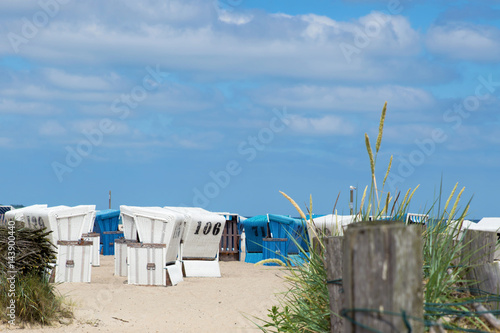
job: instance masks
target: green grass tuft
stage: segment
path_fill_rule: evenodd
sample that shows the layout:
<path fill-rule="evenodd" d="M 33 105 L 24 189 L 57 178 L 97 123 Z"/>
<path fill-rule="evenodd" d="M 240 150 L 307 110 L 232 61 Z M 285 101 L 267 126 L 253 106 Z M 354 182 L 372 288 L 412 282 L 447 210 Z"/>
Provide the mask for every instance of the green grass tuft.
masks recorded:
<path fill-rule="evenodd" d="M 285 267 L 286 272 L 284 279 L 288 287 L 287 291 L 278 295 L 279 305 L 275 306 L 268 310 L 267 319 L 262 319 L 256 318 L 261 322 L 255 324 L 264 332 L 287 332 L 291 333 L 300 332 L 330 332 L 330 313 L 326 274 L 322 256 L 319 252 L 312 251 L 308 253 L 296 242 L 302 256 L 309 255 L 309 262 L 294 262 L 294 266 L 289 265 Z"/>
<path fill-rule="evenodd" d="M 10 283 L 7 279 L 7 274 L 0 275 L 0 304 L 4 310 L 10 305 L 12 299 L 15 303 L 15 324 L 36 324 L 49 325 L 60 318 L 72 318 L 72 313 L 70 308 L 64 302 L 64 298 L 55 291 L 55 285 L 48 282 L 48 280 L 35 272 L 32 272 L 15 276 L 15 291 L 10 290 Z M 6 312 L 2 311 L 1 321 L 5 323 L 9 322 L 12 318 L 8 317 Z"/>

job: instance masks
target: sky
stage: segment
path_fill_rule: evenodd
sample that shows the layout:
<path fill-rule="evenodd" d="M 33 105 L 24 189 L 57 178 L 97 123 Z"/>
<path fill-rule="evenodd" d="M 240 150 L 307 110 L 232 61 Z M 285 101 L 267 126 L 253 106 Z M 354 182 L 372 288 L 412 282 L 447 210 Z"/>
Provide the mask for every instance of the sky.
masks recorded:
<path fill-rule="evenodd" d="M 29 1 L 5 0 L 0 2 L 0 149 L 3 158 L 1 204 L 96 205 L 98 210 L 108 208 L 108 193 L 112 190 L 112 209 L 124 205 L 147 206 L 198 206 L 213 211 L 227 211 L 247 216 L 271 213 L 297 216 L 295 209 L 278 191 L 288 193 L 304 209 L 312 197 L 314 214 L 349 214 L 349 187 L 354 186 L 358 206 L 364 189 L 371 184 L 370 162 L 365 144 L 365 132 L 375 150 L 381 111 L 387 100 L 387 112 L 382 140 L 376 161 L 376 177 L 381 196 L 395 196 L 419 185 L 409 210 L 418 214 L 439 207 L 439 192 L 442 196 L 441 208 L 455 184 L 464 189 L 458 209 L 470 202 L 469 218 L 500 216 L 499 188 L 500 144 L 500 1 L 399 0 L 199 0 L 101 1 L 49 0 Z M 392 154 L 391 173 L 381 186 Z"/>

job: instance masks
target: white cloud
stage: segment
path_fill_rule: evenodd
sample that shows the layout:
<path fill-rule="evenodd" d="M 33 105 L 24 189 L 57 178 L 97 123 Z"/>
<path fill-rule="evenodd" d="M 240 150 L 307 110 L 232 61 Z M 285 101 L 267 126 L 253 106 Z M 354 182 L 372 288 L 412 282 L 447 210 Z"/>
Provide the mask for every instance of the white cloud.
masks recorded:
<path fill-rule="evenodd" d="M 350 124 L 340 118 L 340 117 L 329 115 L 317 118 L 312 118 L 295 115 L 290 117 L 289 128 L 293 131 L 302 134 L 306 134 L 312 136 L 335 135 L 348 135 L 354 133 L 354 127 Z"/>
<path fill-rule="evenodd" d="M 272 106 L 286 106 L 293 109 L 312 110 L 358 111 L 363 112 L 370 112 L 374 110 L 379 110 L 385 101 L 388 101 L 391 109 L 406 110 L 416 110 L 428 108 L 435 103 L 434 97 L 428 92 L 424 90 L 412 87 L 396 86 L 389 85 L 385 86 L 371 86 L 365 87 L 300 85 L 289 87 L 280 88 L 274 87 L 268 87 L 258 90 L 254 94 L 256 99 L 261 103 Z"/>
<path fill-rule="evenodd" d="M 58 87 L 66 89 L 81 90 L 108 90 L 110 87 L 110 83 L 106 80 L 100 77 L 70 74 L 58 69 L 51 68 L 44 71 L 48 81 Z"/>
<path fill-rule="evenodd" d="M 443 26 L 435 26 L 429 29 L 426 38 L 426 45 L 430 52 L 453 59 L 475 61 L 489 61 L 498 62 L 500 58 L 500 30 L 495 27 L 474 25 L 469 23 L 451 23 Z"/>
<path fill-rule="evenodd" d="M 56 101 L 69 101 L 74 102 L 78 101 L 111 102 L 120 95 L 116 93 L 104 92 L 100 92 L 74 91 L 70 92 L 57 89 L 52 89 L 41 84 L 36 85 L 28 82 L 24 86 L 21 84 L 0 90 L 0 94 L 13 99 L 22 100 L 26 99 L 31 100 L 37 100 L 54 105 Z"/>
<path fill-rule="evenodd" d="M 99 103 L 89 103 L 87 104 L 83 104 L 78 107 L 79 111 L 86 115 L 91 115 L 110 116 L 115 117 L 118 115 L 112 111 L 111 108 L 111 104 Z"/>
<path fill-rule="evenodd" d="M 40 124 L 38 128 L 39 130 L 39 134 L 43 136 L 61 136 L 66 134 L 67 132 L 66 128 L 65 128 L 57 121 L 56 121 L 50 120 L 52 121 L 47 121 Z"/>
<path fill-rule="evenodd" d="M 379 54 L 388 55 L 392 52 L 397 52 L 397 56 L 406 55 L 416 55 L 421 49 L 420 34 L 412 28 L 408 18 L 398 15 L 388 15 L 381 12 L 373 12 L 361 18 L 354 25 L 349 27 L 348 31 L 354 34 L 354 37 L 363 35 L 367 42 L 360 41 L 361 45 L 368 43 L 367 49 L 373 51 L 373 54 Z"/>
<path fill-rule="evenodd" d="M 246 15 L 238 13 L 231 12 L 226 10 L 221 10 L 219 14 L 218 19 L 223 22 L 228 24 L 241 25 L 249 23 L 253 18 L 253 15 Z"/>
<path fill-rule="evenodd" d="M 75 3 L 66 8 L 64 15 L 57 16 L 37 36 L 21 47 L 21 55 L 29 59 L 45 61 L 54 68 L 61 65 L 84 64 L 88 66 L 152 65 L 159 64 L 164 68 L 192 72 L 212 79 L 229 78 L 245 78 L 267 75 L 290 78 L 312 79 L 380 81 L 389 78 L 406 78 L 403 72 L 392 69 L 404 66 L 407 57 L 419 57 L 421 45 L 418 33 L 412 29 L 407 18 L 395 15 L 385 16 L 375 12 L 353 21 L 340 21 L 321 15 L 287 15 L 271 14 L 255 10 L 220 11 L 215 8 L 212 2 L 192 1 L 146 2 L 111 2 L 104 4 L 93 1 Z M 66 78 L 76 86 L 80 84 L 90 89 L 94 86 L 106 85 L 100 77 L 87 77 L 82 81 L 72 75 Z M 348 63 L 340 47 L 342 43 L 352 44 L 359 48 L 359 54 L 354 54 L 354 62 Z M 433 73 L 422 69 L 435 66 L 421 59 L 415 72 L 417 79 L 425 73 L 427 80 L 435 80 Z M 366 45 L 356 46 L 359 32 L 369 35 Z M 64 82 L 61 77 L 63 73 L 56 73 L 51 76 L 59 82 Z M 8 30 L 17 29 L 13 22 L 7 22 Z M 390 57 L 391 62 L 378 60 L 382 56 Z M 101 9 L 96 12 L 96 5 Z"/>
<path fill-rule="evenodd" d="M 219 102 L 223 101 L 223 96 L 215 89 L 207 89 L 207 91 L 203 91 L 186 85 L 169 82 L 163 84 L 160 88 L 149 95 L 145 101 L 146 104 L 158 110 L 163 113 L 177 113 L 189 111 L 190 112 L 203 111 L 217 106 Z"/>
<path fill-rule="evenodd" d="M 306 28 L 303 32 L 302 35 L 307 38 L 312 39 L 324 39 L 329 31 L 331 31 L 338 34 L 340 31 L 340 24 L 330 18 L 325 16 L 321 16 L 313 14 L 310 14 L 301 16 L 302 20 L 308 23 Z"/>
<path fill-rule="evenodd" d="M 444 124 L 439 124 L 420 123 L 416 124 L 399 124 L 388 127 L 384 129 L 384 139 L 396 144 L 409 144 L 421 150 L 429 149 L 430 140 L 434 142 L 435 147 L 441 146 L 450 151 L 462 152 L 463 151 L 481 151 L 482 147 L 495 145 L 495 142 L 491 141 L 492 135 L 496 135 L 496 127 L 494 134 L 485 126 L 468 125 L 464 124 L 457 129 L 453 130 Z M 439 141 L 434 140 L 438 132 Z"/>
<path fill-rule="evenodd" d="M 9 98 L 0 98 L 0 113 L 6 113 L 24 115 L 47 115 L 57 113 L 57 108 L 49 104 L 39 102 L 19 101 Z"/>
<path fill-rule="evenodd" d="M 443 131 L 444 129 L 439 125 L 435 125 L 424 123 L 418 123 L 412 124 L 400 123 L 398 124 L 384 127 L 384 141 L 388 141 L 393 143 L 402 144 L 416 145 L 416 140 L 419 142 L 429 139 L 433 137 L 433 132 L 437 130 Z"/>
<path fill-rule="evenodd" d="M 198 150 L 202 150 L 214 148 L 218 143 L 222 142 L 224 138 L 224 134 L 214 131 L 204 131 L 198 132 L 188 131 L 185 133 L 172 133 L 166 132 L 160 136 L 150 135 L 150 133 L 145 133 L 139 130 L 132 129 L 129 136 L 116 136 L 112 138 L 107 138 L 103 141 L 102 145 L 106 147 L 113 148 L 141 149 L 155 147 L 180 148 Z"/>
<path fill-rule="evenodd" d="M 95 132 L 98 131 L 101 133 L 103 133 L 101 129 L 101 123 L 102 119 L 85 119 L 83 120 L 79 120 L 73 121 L 70 125 L 73 133 L 77 133 L 83 137 L 83 133 Z M 106 123 L 111 129 L 108 133 L 104 133 L 104 135 L 123 136 L 127 135 L 131 133 L 129 126 L 125 122 L 107 119 L 111 121 L 110 123 Z"/>
<path fill-rule="evenodd" d="M 192 133 L 188 135 L 173 135 L 170 139 L 175 146 L 184 148 L 189 149 L 207 149 L 211 148 L 216 144 L 222 141 L 224 137 L 224 135 L 218 132 L 210 131 L 211 132 Z"/>
<path fill-rule="evenodd" d="M 345 119 L 352 121 L 354 117 L 338 118 L 339 114 L 346 111 L 378 113 L 386 99 L 392 111 L 419 111 L 435 106 L 435 99 L 429 92 L 409 84 L 446 81 L 449 73 L 422 57 L 422 41 L 418 31 L 413 29 L 407 16 L 384 16 L 378 11 L 346 22 L 315 14 L 300 15 L 270 14 L 262 10 L 222 10 L 213 2 L 194 0 L 101 2 L 90 0 L 85 2 L 72 2 L 20 50 L 19 57 L 34 67 L 27 76 L 16 73 L 11 83 L 0 87 L 0 95 L 12 101 L 35 101 L 26 103 L 51 104 L 72 115 L 79 112 L 90 118 L 107 117 L 117 121 L 117 116 L 109 110 L 114 100 L 141 82 L 147 66 L 171 73 L 171 77 L 147 96 L 117 130 L 117 139 L 130 135 L 129 141 L 147 139 L 140 137 L 134 122 L 154 113 L 175 114 L 176 120 L 188 127 L 207 127 L 200 116 L 192 122 L 183 120 L 182 112 L 211 112 L 207 120 L 217 126 L 222 123 L 231 123 L 231 127 L 244 128 L 251 125 L 238 123 L 237 118 L 266 123 L 264 115 L 253 113 L 252 108 L 287 107 L 295 113 L 292 128 L 297 133 L 319 135 L 348 134 L 355 130 Z M 196 139 L 176 133 L 178 138 L 171 137 L 172 141 L 186 147 L 198 147 L 204 140 L 217 142 L 212 135 Z M 79 136 L 82 130 L 96 127 L 96 121 L 80 120 L 78 113 L 67 129 Z M 360 49 L 351 62 L 347 62 L 340 48 L 341 43 L 351 44 Z M 19 23 L 14 19 L 5 18 L 2 22 L 7 24 L 0 31 L 19 31 Z M 227 90 L 212 87 L 211 82 L 228 81 Z M 365 45 L 355 44 L 364 38 Z M 40 133 L 50 134 L 49 128 Z"/>

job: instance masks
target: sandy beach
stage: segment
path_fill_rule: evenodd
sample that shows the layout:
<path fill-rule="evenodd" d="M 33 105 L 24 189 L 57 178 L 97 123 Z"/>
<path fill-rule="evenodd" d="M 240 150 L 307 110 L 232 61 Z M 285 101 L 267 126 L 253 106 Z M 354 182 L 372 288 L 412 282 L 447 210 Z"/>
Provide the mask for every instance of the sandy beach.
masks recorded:
<path fill-rule="evenodd" d="M 30 332 L 228 332 L 259 332 L 257 328 L 247 317 L 257 316 L 263 319 L 266 315 L 268 308 L 277 304 L 275 294 L 284 290 L 283 271 L 276 267 L 255 266 L 251 264 L 240 262 L 220 262 L 222 278 L 186 278 L 175 287 L 161 287 L 128 285 L 125 277 L 114 276 L 114 256 L 101 256 L 101 267 L 92 267 L 92 283 L 64 283 L 57 286 L 58 291 L 72 302 L 75 317 L 70 325 L 58 324 L 52 327 L 24 329 Z"/>

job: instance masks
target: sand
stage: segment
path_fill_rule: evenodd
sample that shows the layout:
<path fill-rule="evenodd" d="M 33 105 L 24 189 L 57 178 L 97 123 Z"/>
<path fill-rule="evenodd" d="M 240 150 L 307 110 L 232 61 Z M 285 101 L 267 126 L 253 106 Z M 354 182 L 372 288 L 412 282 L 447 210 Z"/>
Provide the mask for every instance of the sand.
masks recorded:
<path fill-rule="evenodd" d="M 114 277 L 114 256 L 100 256 L 101 267 L 92 267 L 92 283 L 64 283 L 57 286 L 58 291 L 73 302 L 75 317 L 70 325 L 58 324 L 54 327 L 24 329 L 28 332 L 226 332 L 259 332 L 255 325 L 245 317 L 257 316 L 264 319 L 270 306 L 277 305 L 275 293 L 285 290 L 283 271 L 275 267 L 256 266 L 242 262 L 220 262 L 222 278 L 186 278 L 175 287 L 138 286 L 126 284 L 126 277 Z"/>

